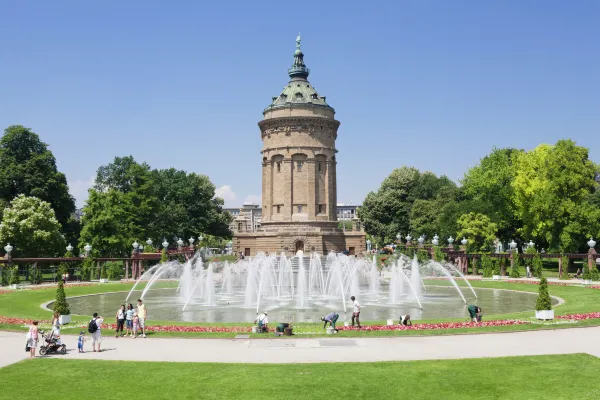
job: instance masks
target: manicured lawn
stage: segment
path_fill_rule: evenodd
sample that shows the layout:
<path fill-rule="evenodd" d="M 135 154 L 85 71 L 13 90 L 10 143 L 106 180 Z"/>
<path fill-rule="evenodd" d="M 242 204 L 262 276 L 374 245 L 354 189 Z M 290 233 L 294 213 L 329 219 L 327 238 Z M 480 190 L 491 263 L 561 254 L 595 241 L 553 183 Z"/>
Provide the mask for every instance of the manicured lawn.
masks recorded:
<path fill-rule="evenodd" d="M 600 359 L 588 355 L 577 354 L 572 355 L 405 362 L 272 365 L 126 362 L 114 361 L 44 359 L 28 360 L 0 369 L 3 397 L 8 399 L 59 398 L 66 400 L 87 398 L 94 392 L 93 398 L 192 399 L 330 399 L 334 398 L 355 399 L 487 399 L 528 399 L 598 399 L 600 394 L 596 379 Z"/>
<path fill-rule="evenodd" d="M 552 324 L 542 325 L 538 324 L 450 329 L 393 331 L 341 331 L 339 335 L 349 337 L 357 336 L 362 337 L 412 335 L 430 335 L 496 332 L 507 332 L 520 330 L 551 329 L 600 325 L 600 319 L 593 319 L 572 324 Z M 55 295 L 55 288 L 36 290 L 20 290 L 15 292 L 0 294 L 0 316 L 50 320 L 51 312 L 40 309 L 40 304 L 53 299 Z M 555 308 L 556 315 L 594 312 L 600 311 L 600 290 L 580 287 L 554 286 L 549 286 L 550 294 L 564 299 L 567 303 Z M 113 291 L 128 291 L 133 286 L 129 282 L 102 285 L 80 286 L 66 286 L 65 290 L 68 297 L 89 294 L 94 294 Z M 470 281 L 474 287 L 503 289 L 530 292 L 538 292 L 538 285 L 487 281 Z M 234 337 L 238 333 L 226 332 L 161 332 L 152 334 L 163 337 Z M 214 323 L 198 322 L 190 323 L 149 320 L 150 325 L 207 326 L 252 326 L 247 320 L 234 323 Z M 293 331 L 304 338 L 324 334 L 321 323 L 295 323 Z M 485 320 L 514 319 L 530 320 L 533 315 L 532 311 L 511 314 L 485 315 Z M 90 316 L 72 316 L 75 324 L 64 326 L 63 334 L 76 334 L 87 321 Z M 466 315 L 463 319 L 443 319 L 414 321 L 420 323 L 456 322 L 468 320 Z M 27 328 L 17 325 L 0 325 L 0 329 L 13 330 L 23 330 Z M 425 281 L 429 285 L 447 285 L 450 283 L 442 280 Z M 156 287 L 177 285 L 173 282 L 157 282 Z M 385 321 L 366 321 L 366 325 L 371 324 L 385 324 Z M 251 334 L 257 339 L 266 335 Z M 466 285 L 461 281 L 457 281 L 461 285 Z M 144 288 L 141 284 L 138 289 Z"/>

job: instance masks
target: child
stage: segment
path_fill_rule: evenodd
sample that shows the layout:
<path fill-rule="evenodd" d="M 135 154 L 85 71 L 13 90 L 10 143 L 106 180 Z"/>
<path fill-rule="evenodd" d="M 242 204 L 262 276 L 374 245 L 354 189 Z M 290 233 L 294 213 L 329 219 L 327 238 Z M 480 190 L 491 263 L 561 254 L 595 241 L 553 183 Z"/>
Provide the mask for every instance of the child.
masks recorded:
<path fill-rule="evenodd" d="M 137 332 L 139 328 L 139 318 L 137 313 L 135 313 L 133 319 L 133 338 L 136 338 L 137 336 Z"/>
<path fill-rule="evenodd" d="M 84 336 L 85 332 L 83 331 L 81 331 L 79 336 L 78 339 L 78 352 L 80 353 L 84 353 L 83 346 L 85 340 Z"/>

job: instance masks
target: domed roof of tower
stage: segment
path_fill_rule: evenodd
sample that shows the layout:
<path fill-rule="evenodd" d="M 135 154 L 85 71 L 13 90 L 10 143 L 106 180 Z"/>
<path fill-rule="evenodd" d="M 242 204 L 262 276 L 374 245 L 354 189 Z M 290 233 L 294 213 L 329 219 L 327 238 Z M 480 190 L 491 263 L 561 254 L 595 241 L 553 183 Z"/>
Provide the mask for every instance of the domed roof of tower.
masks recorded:
<path fill-rule="evenodd" d="M 320 96 L 307 79 L 310 71 L 304 63 L 304 55 L 301 49 L 301 39 L 299 35 L 296 40 L 296 49 L 294 53 L 294 61 L 292 67 L 288 69 L 288 73 L 290 80 L 279 96 L 272 98 L 272 103 L 263 111 L 267 111 L 276 108 L 280 108 L 303 104 L 308 106 L 325 107 L 334 110 L 327 104 L 325 96 Z"/>

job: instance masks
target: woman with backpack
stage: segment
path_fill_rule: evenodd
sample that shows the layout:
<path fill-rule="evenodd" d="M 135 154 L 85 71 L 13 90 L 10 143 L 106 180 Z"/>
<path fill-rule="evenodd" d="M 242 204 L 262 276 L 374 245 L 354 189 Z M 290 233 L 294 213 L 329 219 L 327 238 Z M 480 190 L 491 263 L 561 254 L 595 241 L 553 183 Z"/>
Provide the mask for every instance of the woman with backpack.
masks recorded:
<path fill-rule="evenodd" d="M 101 340 L 101 325 L 103 322 L 103 317 L 99 316 L 98 313 L 94 313 L 93 316 L 88 325 L 88 331 L 92 337 L 92 345 L 94 353 L 95 351 L 101 352 L 100 346 Z M 97 351 L 96 348 L 96 343 L 97 345 Z"/>

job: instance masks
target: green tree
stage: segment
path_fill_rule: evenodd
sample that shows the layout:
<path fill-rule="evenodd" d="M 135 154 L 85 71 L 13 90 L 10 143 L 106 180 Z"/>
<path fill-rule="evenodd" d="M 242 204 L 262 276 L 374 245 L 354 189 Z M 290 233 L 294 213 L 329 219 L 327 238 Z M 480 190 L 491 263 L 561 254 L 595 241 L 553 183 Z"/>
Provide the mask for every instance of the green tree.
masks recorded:
<path fill-rule="evenodd" d="M 522 261 L 522 259 L 518 254 L 514 254 L 514 258 L 515 256 L 513 265 L 511 269 L 510 276 L 512 278 L 520 278 L 521 276 L 520 272 L 520 268 L 519 268 Z"/>
<path fill-rule="evenodd" d="M 29 272 L 31 284 L 40 284 L 42 281 L 42 274 L 41 270 L 38 266 L 37 263 L 33 263 L 30 267 L 30 272 Z"/>
<path fill-rule="evenodd" d="M 93 260 L 91 257 L 85 257 L 82 263 L 80 275 L 82 280 L 92 280 L 96 277 L 93 276 L 94 271 Z"/>
<path fill-rule="evenodd" d="M 533 258 L 532 263 L 531 269 L 534 276 L 541 279 L 543 276 L 543 262 L 539 253 L 536 252 L 536 253 Z"/>
<path fill-rule="evenodd" d="M 10 208 L 5 209 L 0 228 L 0 243 L 11 242 L 14 246 L 13 255 L 23 257 L 48 257 L 55 256 L 65 243 L 64 239 L 60 231 L 61 227 L 55 216 L 54 212 L 49 203 L 34 197 L 28 197 L 19 194 L 10 204 Z"/>
<path fill-rule="evenodd" d="M 487 255 L 483 255 L 481 259 L 481 265 L 483 272 L 483 277 L 491 277 L 494 273 L 494 267 L 491 258 Z"/>
<path fill-rule="evenodd" d="M 491 222 L 490 218 L 485 215 L 477 213 L 469 213 L 460 217 L 458 221 L 458 225 L 460 229 L 458 233 L 458 238 L 464 237 L 468 239 L 467 251 L 471 252 L 488 252 L 493 248 L 493 244 L 496 237 L 497 227 L 495 223 Z"/>
<path fill-rule="evenodd" d="M 20 279 L 19 275 L 18 266 L 15 266 L 10 268 L 11 271 L 10 276 L 9 284 L 14 285 L 16 285 L 20 283 Z"/>
<path fill-rule="evenodd" d="M 36 197 L 51 204 L 56 216 L 62 227 L 66 227 L 75 210 L 74 198 L 70 195 L 65 175 L 57 170 L 55 159 L 47 144 L 43 143 L 37 135 L 29 129 L 19 125 L 13 125 L 4 130 L 4 134 L 0 141 L 0 198 L 6 204 L 21 195 Z"/>
<path fill-rule="evenodd" d="M 108 278 L 106 264 L 104 261 L 101 266 L 100 274 L 100 278 L 102 279 L 106 279 Z"/>
<path fill-rule="evenodd" d="M 477 166 L 473 167 L 466 173 L 462 183 L 462 188 L 465 200 L 470 200 L 466 211 L 479 212 L 488 216 L 498 227 L 498 237 L 502 240 L 507 241 L 516 237 L 517 230 L 521 227 L 521 222 L 515 211 L 513 182 L 516 176 L 517 160 L 519 156 L 524 151 L 510 148 L 500 149 L 494 148 L 491 153 L 484 157 Z"/>
<path fill-rule="evenodd" d="M 434 260 L 438 262 L 440 262 L 444 261 L 445 257 L 445 255 L 444 253 L 439 246 L 435 246 L 434 249 Z"/>
<path fill-rule="evenodd" d="M 409 233 L 411 215 L 411 211 L 416 200 L 434 200 L 439 192 L 448 188 L 455 189 L 456 185 L 445 176 L 438 177 L 429 172 L 421 173 L 417 169 L 404 166 L 393 171 L 382 183 L 377 192 L 371 192 L 367 195 L 359 212 L 359 216 L 364 224 L 366 232 L 376 238 L 378 243 L 383 243 L 394 241 L 398 232 Z M 412 229 L 429 229 L 432 219 L 431 204 L 419 202 L 413 216 L 415 220 Z M 413 236 L 425 233 L 416 231 Z"/>
<path fill-rule="evenodd" d="M 540 281 L 539 290 L 539 294 L 537 298 L 536 305 L 536 310 L 540 311 L 545 310 L 551 310 L 552 308 L 551 299 L 549 295 L 547 279 L 543 276 Z"/>
<path fill-rule="evenodd" d="M 522 237 L 533 237 L 546 248 L 556 251 L 574 252 L 585 248 L 585 236 L 598 233 L 600 226 L 600 211 L 591 206 L 588 202 L 598 184 L 594 180 L 596 166 L 588 159 L 588 149 L 576 145 L 571 140 L 560 140 L 553 146 L 542 144 L 530 152 L 518 154 L 517 163 L 517 173 L 512 184 L 515 194 L 515 202 L 516 210 L 523 223 L 521 231 Z"/>
<path fill-rule="evenodd" d="M 165 263 L 169 261 L 167 251 L 164 247 L 161 254 L 160 264 L 161 263 Z"/>
<path fill-rule="evenodd" d="M 570 279 L 568 274 L 569 268 L 569 260 L 567 256 L 563 255 L 561 257 L 561 263 L 562 267 L 561 270 L 560 279 L 566 280 Z"/>
<path fill-rule="evenodd" d="M 70 310 L 68 302 L 66 301 L 66 297 L 64 289 L 63 282 L 59 280 L 56 295 L 56 299 L 53 305 L 53 312 L 57 312 L 61 315 L 70 315 Z"/>

